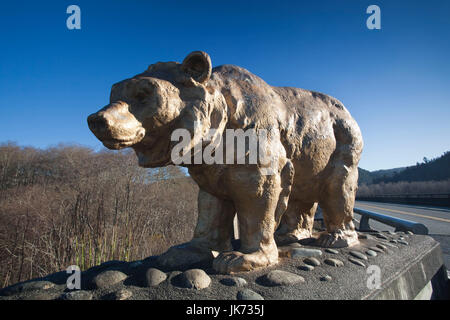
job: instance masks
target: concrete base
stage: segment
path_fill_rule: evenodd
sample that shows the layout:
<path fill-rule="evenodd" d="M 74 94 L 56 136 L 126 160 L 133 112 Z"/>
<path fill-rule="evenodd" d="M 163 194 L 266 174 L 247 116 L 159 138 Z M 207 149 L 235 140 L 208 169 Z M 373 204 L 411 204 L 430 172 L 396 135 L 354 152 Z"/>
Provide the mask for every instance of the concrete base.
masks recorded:
<path fill-rule="evenodd" d="M 388 272 L 392 270 L 391 274 L 387 273 L 380 290 L 376 290 L 368 294 L 365 298 L 370 299 L 395 300 L 407 300 L 414 299 L 418 300 L 439 299 L 448 299 L 448 282 L 446 269 L 443 262 L 441 249 L 439 243 L 435 241 L 430 237 L 424 236 L 423 240 L 412 246 L 405 255 L 400 255 L 404 263 L 403 266 L 396 262 L 392 261 Z M 396 265 L 398 266 L 398 270 L 391 269 Z M 415 251 L 417 256 L 410 256 Z M 412 239 L 421 237 L 415 235 Z M 418 250 L 412 250 L 415 246 Z M 405 259 L 410 259 L 410 261 L 404 260 Z"/>
<path fill-rule="evenodd" d="M 177 281 L 182 270 L 177 271 L 161 270 L 167 272 L 167 279 L 155 287 L 145 287 L 145 271 L 151 267 L 159 268 L 154 256 L 138 262 L 110 262 L 86 271 L 82 273 L 82 288 L 94 299 L 111 299 L 121 290 L 126 289 L 132 295 L 127 299 L 146 300 L 166 300 L 170 299 L 191 300 L 196 299 L 233 300 L 243 296 L 242 289 L 248 289 L 267 300 L 276 299 L 303 300 L 317 299 L 334 300 L 388 299 L 448 299 L 448 285 L 447 272 L 443 263 L 440 244 L 428 236 L 410 235 L 402 233 L 360 233 L 360 244 L 351 248 L 337 249 L 337 254 L 303 243 L 280 248 L 283 255 L 278 265 L 250 272 L 233 275 L 247 280 L 243 287 L 225 285 L 222 280 L 231 276 L 216 274 L 208 265 L 203 268 L 212 280 L 206 288 L 200 290 L 183 288 Z M 41 279 L 56 283 L 53 287 L 45 289 L 38 285 L 28 286 L 34 288 L 41 288 L 34 290 L 16 290 L 18 285 L 0 290 L 0 299 L 59 299 L 67 289 L 65 285 L 67 274 L 60 272 Z M 119 270 L 129 276 L 125 280 L 102 289 L 91 289 L 92 278 L 106 270 Z M 289 277 L 296 282 L 289 285 L 289 279 L 284 279 L 284 285 L 276 286 L 268 285 L 266 275 L 273 270 L 285 271 L 303 277 L 305 281 L 298 281 L 298 277 Z M 318 254 L 317 248 L 321 254 L 314 257 L 321 263 L 312 269 L 305 267 L 306 252 Z M 374 256 L 366 254 L 367 249 L 378 246 L 383 249 Z M 365 254 L 366 258 L 355 258 L 350 251 L 356 251 Z M 329 259 L 337 259 L 342 262 L 342 266 L 332 266 Z M 303 249 L 316 249 L 310 252 Z"/>

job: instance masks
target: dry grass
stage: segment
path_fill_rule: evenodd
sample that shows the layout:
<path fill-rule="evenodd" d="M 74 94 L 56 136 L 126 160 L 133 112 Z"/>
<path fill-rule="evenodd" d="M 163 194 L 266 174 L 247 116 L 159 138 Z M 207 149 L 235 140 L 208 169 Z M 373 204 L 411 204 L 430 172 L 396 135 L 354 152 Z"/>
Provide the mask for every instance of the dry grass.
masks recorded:
<path fill-rule="evenodd" d="M 137 166 L 135 155 L 130 153 L 94 152 L 87 148 L 75 146 L 61 146 L 45 150 L 30 148 L 21 148 L 13 144 L 0 145 L 0 287 L 65 269 L 68 265 L 76 264 L 83 270 L 108 260 L 134 260 L 161 253 L 174 244 L 188 241 L 192 236 L 197 214 L 197 200 L 198 188 L 192 179 L 185 177 L 176 166 L 150 172 Z"/>

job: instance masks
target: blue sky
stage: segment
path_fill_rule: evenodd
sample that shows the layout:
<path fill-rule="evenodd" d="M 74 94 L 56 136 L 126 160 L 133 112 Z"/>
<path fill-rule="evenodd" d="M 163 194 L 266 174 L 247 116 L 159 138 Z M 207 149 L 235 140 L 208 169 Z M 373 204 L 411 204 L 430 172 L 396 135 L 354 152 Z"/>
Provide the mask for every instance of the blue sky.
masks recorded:
<path fill-rule="evenodd" d="M 203 50 L 210 54 L 213 65 L 236 64 L 251 71 L 272 85 L 298 87 L 327 93 L 341 100 L 360 124 L 366 146 L 359 166 L 372 170 L 415 164 L 424 157 L 433 158 L 450 149 L 450 1 L 351 0 L 319 1 L 187 1 L 13 1 L 1 3 L 0 19 L 0 142 L 10 141 L 42 148 L 60 143 L 76 143 L 99 149 L 101 144 L 88 129 L 85 117 L 108 103 L 111 85 L 145 70 L 149 64 L 159 61 L 181 61 L 192 50 Z M 81 9 L 81 30 L 67 30 L 66 25 L 66 7 L 76 3 Z M 368 30 L 366 26 L 366 7 L 376 3 L 381 9 L 381 30 Z"/>

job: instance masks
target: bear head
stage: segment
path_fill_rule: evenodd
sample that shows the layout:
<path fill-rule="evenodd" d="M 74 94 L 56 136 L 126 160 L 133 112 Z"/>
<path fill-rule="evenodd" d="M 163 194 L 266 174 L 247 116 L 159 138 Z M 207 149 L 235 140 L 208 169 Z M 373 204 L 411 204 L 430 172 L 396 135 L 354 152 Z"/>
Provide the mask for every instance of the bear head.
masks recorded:
<path fill-rule="evenodd" d="M 216 129 L 216 135 L 222 134 L 227 121 L 227 108 L 225 99 L 219 91 L 208 85 L 212 70 L 210 57 L 205 52 L 196 51 L 189 54 L 181 64 L 176 62 L 160 62 L 150 65 L 146 71 L 131 78 L 117 83 L 112 86 L 109 104 L 88 117 L 88 126 L 94 134 L 107 148 L 116 150 L 128 147 L 133 148 L 138 157 L 139 165 L 145 167 L 159 167 L 172 164 L 171 151 L 176 142 L 171 140 L 171 135 L 174 130 L 182 128 L 188 131 L 191 138 L 188 146 L 188 150 L 193 150 L 195 144 L 205 142 L 209 129 Z M 208 136 L 210 140 L 215 138 Z"/>

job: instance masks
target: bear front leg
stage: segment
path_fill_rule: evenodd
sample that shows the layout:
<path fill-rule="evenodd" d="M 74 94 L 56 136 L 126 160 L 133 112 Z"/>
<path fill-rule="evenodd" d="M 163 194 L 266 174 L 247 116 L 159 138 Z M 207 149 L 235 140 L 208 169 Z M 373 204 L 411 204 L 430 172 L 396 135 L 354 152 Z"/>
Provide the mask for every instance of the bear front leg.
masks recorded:
<path fill-rule="evenodd" d="M 172 247 L 166 252 L 158 257 L 157 262 L 162 268 L 171 269 L 187 268 L 194 266 L 209 266 L 214 258 L 213 251 L 226 251 L 231 250 L 231 241 L 233 233 L 233 220 L 235 213 L 234 205 L 231 202 L 219 199 L 204 190 L 200 189 L 198 197 L 198 219 L 193 238 L 190 242 Z"/>
<path fill-rule="evenodd" d="M 236 169 L 237 182 L 233 194 L 233 200 L 238 216 L 241 244 L 240 251 L 222 252 L 213 262 L 213 268 L 220 273 L 232 273 L 252 270 L 258 268 L 272 265 L 278 263 L 278 252 L 274 237 L 274 231 L 276 224 L 275 213 L 281 189 L 279 174 L 269 176 L 261 175 L 259 171 L 255 172 L 251 170 L 240 169 Z"/>

